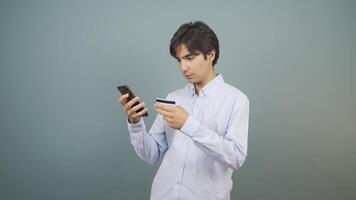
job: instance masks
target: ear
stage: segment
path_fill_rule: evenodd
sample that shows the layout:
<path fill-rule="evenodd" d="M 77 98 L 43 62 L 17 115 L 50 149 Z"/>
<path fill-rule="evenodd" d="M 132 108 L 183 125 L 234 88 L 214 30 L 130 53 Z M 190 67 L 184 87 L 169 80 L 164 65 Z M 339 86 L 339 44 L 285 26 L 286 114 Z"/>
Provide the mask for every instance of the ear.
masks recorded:
<path fill-rule="evenodd" d="M 214 58 L 215 60 L 215 56 L 216 52 L 214 48 L 213 50 L 208 53 L 207 58 L 209 61 L 213 62 Z"/>

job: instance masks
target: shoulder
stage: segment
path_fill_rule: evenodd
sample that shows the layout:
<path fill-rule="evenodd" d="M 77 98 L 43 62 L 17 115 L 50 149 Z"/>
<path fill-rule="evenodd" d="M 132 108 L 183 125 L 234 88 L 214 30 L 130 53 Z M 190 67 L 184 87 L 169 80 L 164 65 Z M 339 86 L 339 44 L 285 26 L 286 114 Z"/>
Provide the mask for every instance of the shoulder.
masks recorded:
<path fill-rule="evenodd" d="M 231 98 L 236 102 L 238 102 L 244 104 L 249 103 L 249 100 L 246 94 L 239 89 L 233 86 L 228 83 L 224 82 L 222 85 L 221 89 L 224 94 L 225 92 L 226 97 Z"/>

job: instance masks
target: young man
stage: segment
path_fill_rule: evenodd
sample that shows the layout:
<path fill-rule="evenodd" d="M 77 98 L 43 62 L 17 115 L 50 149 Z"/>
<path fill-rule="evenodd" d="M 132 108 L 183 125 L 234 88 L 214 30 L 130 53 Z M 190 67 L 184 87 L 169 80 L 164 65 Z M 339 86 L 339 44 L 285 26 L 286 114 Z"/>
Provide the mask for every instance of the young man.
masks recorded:
<path fill-rule="evenodd" d="M 131 143 L 139 157 L 150 164 L 157 163 L 163 157 L 161 164 L 152 184 L 151 195 L 152 200 L 178 199 L 189 200 L 229 199 L 233 184 L 231 179 L 233 171 L 239 169 L 244 162 L 247 154 L 247 147 L 249 112 L 249 100 L 241 91 L 226 83 L 221 74 L 216 74 L 214 68 L 219 56 L 219 47 L 218 40 L 214 32 L 203 22 L 198 21 L 184 24 L 178 29 L 171 40 L 170 49 L 170 54 L 178 60 L 180 70 L 189 83 L 183 88 L 169 93 L 166 98 L 175 101 L 176 105 L 156 103 L 155 108 L 158 114 L 148 134 L 142 115 L 147 112 L 147 108 L 138 113 L 134 112 L 144 106 L 144 102 L 132 107 L 135 102 L 140 102 L 138 97 L 128 102 L 127 95 L 122 95 L 119 100 L 128 116 L 128 127 Z"/>

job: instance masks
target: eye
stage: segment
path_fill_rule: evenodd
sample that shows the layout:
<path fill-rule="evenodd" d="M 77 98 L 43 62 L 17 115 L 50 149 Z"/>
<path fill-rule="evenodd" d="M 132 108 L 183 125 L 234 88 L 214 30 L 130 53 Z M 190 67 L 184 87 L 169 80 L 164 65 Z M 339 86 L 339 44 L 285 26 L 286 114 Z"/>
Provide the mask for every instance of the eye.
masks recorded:
<path fill-rule="evenodd" d="M 188 57 L 186 59 L 189 61 L 191 61 L 195 58 L 193 57 Z"/>

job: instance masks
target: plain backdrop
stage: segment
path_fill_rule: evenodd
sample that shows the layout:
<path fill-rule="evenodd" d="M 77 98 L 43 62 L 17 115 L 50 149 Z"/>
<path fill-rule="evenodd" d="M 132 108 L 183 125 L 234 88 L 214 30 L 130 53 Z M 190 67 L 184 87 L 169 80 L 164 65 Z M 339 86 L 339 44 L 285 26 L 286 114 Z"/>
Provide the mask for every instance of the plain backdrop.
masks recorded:
<path fill-rule="evenodd" d="M 225 81 L 243 91 L 250 98 L 250 121 L 248 157 L 242 168 L 233 174 L 234 186 L 230 198 L 249 200 L 351 199 L 355 196 L 356 174 L 356 89 L 356 1 L 309 0 L 197 1 L 108 1 L 70 0 L 58 1 L 38 1 L 1 0 L 0 6 L 0 199 L 53 200 L 73 200 L 148 199 L 152 181 L 158 165 L 150 166 L 138 158 L 129 142 L 125 115 L 118 101 L 119 94 L 115 87 L 120 84 L 127 84 L 145 101 L 149 111 L 149 117 L 144 120 L 149 128 L 156 115 L 153 104 L 156 97 L 165 97 L 168 92 L 184 87 L 186 81 L 180 73 L 177 63 L 169 54 L 169 41 L 180 25 L 190 21 L 201 20 L 208 23 L 220 39 L 220 59 L 215 67 L 217 72 L 223 74 Z"/>

